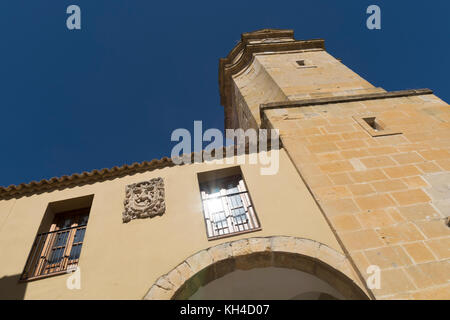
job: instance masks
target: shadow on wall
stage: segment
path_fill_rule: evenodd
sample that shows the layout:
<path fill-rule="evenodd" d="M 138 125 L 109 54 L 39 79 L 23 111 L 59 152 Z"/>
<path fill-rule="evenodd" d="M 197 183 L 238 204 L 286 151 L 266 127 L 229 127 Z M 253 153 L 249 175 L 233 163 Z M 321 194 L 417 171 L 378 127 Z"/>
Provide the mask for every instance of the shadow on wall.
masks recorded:
<path fill-rule="evenodd" d="M 16 274 L 18 275 L 6 276 L 0 278 L 0 300 L 22 300 L 24 299 L 27 286 L 27 283 L 25 282 L 20 283 L 19 281 L 21 274 Z"/>

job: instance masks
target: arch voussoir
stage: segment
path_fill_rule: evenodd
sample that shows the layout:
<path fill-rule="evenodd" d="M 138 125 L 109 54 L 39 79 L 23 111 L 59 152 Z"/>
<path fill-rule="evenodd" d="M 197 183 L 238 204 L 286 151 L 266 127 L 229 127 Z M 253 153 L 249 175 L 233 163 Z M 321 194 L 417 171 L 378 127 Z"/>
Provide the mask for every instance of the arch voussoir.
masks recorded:
<path fill-rule="evenodd" d="M 184 299 L 195 293 L 198 288 L 235 270 L 246 270 L 270 266 L 296 269 L 315 275 L 341 291 L 346 297 L 355 299 L 367 297 L 361 289 L 360 285 L 356 284 L 353 270 L 346 256 L 322 243 L 309 239 L 286 236 L 273 236 L 269 237 L 257 237 L 237 240 L 217 245 L 200 251 L 192 255 L 166 274 L 160 277 L 152 286 L 144 298 L 153 300 L 170 299 Z"/>

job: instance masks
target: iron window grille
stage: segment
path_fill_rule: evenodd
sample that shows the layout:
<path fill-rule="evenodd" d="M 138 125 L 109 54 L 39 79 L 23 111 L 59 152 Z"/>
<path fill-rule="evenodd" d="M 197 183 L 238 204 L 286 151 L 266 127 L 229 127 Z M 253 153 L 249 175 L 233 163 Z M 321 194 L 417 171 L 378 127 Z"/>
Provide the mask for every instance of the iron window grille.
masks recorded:
<path fill-rule="evenodd" d="M 208 239 L 214 239 L 237 234 L 260 230 L 260 224 L 255 212 L 247 189 L 241 175 L 234 176 L 201 184 L 201 193 L 203 205 L 203 210 Z"/>
<path fill-rule="evenodd" d="M 22 275 L 20 280 L 32 280 L 59 274 L 67 272 L 76 268 L 78 264 L 85 235 L 89 212 L 89 208 L 56 215 L 54 220 L 50 227 L 50 231 L 38 234 L 35 239 Z"/>

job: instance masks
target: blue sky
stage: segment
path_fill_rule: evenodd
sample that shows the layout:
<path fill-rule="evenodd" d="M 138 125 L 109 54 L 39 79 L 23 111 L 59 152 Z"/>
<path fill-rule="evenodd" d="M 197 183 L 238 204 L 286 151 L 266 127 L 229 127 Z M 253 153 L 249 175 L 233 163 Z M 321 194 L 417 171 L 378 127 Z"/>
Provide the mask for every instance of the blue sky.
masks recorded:
<path fill-rule="evenodd" d="M 160 2 L 144 0 L 57 0 L 21 1 L 5 0 L 0 3 L 0 100 L 2 137 L 0 141 L 0 182 L 3 186 L 169 156 L 174 143 L 170 141 L 171 132 L 177 128 L 193 129 L 193 120 L 203 120 L 203 128 L 223 128 L 223 109 L 220 105 L 218 89 L 218 59 L 227 55 L 239 39 L 241 33 L 266 28 L 294 29 L 297 39 L 324 38 L 329 52 L 374 85 L 390 90 L 430 88 L 445 101 L 450 102 L 449 60 L 450 42 L 449 1 L 367 1 L 359 0 L 337 1 L 242 1 L 168 1 Z M 380 5 L 382 15 L 382 29 L 374 31 L 366 29 L 366 8 L 372 4 Z M 70 31 L 66 28 L 66 8 L 73 3 L 81 7 L 82 30 Z"/>

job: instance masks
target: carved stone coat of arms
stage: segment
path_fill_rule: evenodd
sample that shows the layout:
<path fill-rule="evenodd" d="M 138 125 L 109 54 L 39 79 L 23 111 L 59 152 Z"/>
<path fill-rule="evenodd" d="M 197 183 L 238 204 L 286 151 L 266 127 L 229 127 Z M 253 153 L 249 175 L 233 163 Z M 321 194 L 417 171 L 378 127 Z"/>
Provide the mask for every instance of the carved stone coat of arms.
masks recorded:
<path fill-rule="evenodd" d="M 165 211 L 165 199 L 164 180 L 160 177 L 158 178 L 154 178 L 148 181 L 133 184 L 126 186 L 126 196 L 124 202 L 123 222 L 128 222 L 134 219 L 152 217 L 158 215 L 162 215 Z"/>

